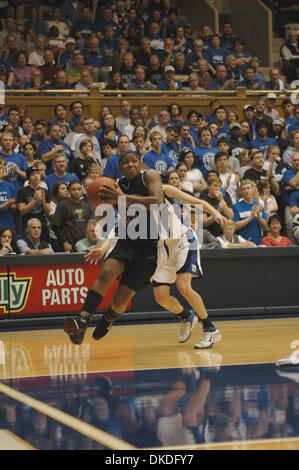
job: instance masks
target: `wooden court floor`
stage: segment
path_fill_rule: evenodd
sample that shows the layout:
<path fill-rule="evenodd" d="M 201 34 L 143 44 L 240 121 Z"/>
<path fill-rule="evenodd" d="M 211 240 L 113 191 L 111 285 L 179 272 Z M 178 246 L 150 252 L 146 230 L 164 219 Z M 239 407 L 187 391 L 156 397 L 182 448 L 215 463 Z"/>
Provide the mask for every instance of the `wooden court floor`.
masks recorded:
<path fill-rule="evenodd" d="M 62 329 L 0 331 L 0 449 L 71 449 L 75 448 L 129 450 L 139 449 L 246 450 L 299 450 L 299 371 L 284 374 L 279 373 L 275 367 L 276 360 L 289 354 L 299 347 L 299 317 L 287 318 L 240 320 L 215 322 L 222 335 L 222 340 L 211 349 L 196 351 L 193 347 L 201 335 L 201 325 L 197 326 L 190 340 L 182 345 L 176 340 L 178 323 L 147 323 L 115 325 L 106 337 L 97 343 L 91 336 L 93 328 L 89 328 L 83 344 L 79 347 L 71 344 Z"/>

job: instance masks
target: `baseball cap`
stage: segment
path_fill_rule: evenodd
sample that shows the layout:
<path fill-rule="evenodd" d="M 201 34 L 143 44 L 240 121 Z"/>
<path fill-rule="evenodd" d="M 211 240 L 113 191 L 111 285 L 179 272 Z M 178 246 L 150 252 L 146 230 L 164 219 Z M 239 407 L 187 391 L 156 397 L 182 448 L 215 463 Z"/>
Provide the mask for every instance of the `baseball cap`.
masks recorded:
<path fill-rule="evenodd" d="M 72 38 L 68 38 L 65 43 L 66 44 L 70 43 L 75 44 L 76 44 L 76 41 Z"/>
<path fill-rule="evenodd" d="M 30 176 L 33 172 L 38 172 L 39 174 L 39 169 L 37 167 L 31 166 L 33 167 L 28 167 L 26 170 L 26 176 L 28 180 Z"/>
<path fill-rule="evenodd" d="M 266 96 L 267 99 L 275 99 L 276 101 L 277 98 L 275 94 L 273 93 L 268 93 Z"/>
<path fill-rule="evenodd" d="M 274 119 L 272 123 L 272 125 L 278 125 L 283 126 L 283 122 L 282 124 L 281 120 L 277 119 Z"/>
<path fill-rule="evenodd" d="M 165 67 L 164 70 L 165 73 L 170 71 L 174 72 L 175 70 L 173 66 L 169 65 Z"/>
<path fill-rule="evenodd" d="M 234 122 L 229 125 L 229 129 L 233 129 L 234 127 L 241 128 L 240 124 L 238 122 Z"/>
<path fill-rule="evenodd" d="M 246 104 L 245 106 L 244 104 L 243 110 L 245 110 L 245 111 L 249 109 L 254 109 L 254 106 L 250 104 Z"/>

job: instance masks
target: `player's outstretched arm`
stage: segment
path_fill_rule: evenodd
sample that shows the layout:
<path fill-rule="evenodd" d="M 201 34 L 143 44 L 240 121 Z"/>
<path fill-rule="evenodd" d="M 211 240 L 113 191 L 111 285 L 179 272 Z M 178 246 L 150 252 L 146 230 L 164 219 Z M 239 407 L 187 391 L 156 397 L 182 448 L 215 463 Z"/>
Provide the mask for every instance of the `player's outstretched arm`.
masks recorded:
<path fill-rule="evenodd" d="M 208 202 L 190 195 L 173 186 L 169 185 L 163 185 L 164 191 L 167 196 L 185 203 L 188 204 L 197 205 L 202 204 L 204 211 L 214 216 L 215 216 L 215 221 L 221 225 L 226 221 L 226 218 L 221 215 L 218 211 L 211 206 Z"/>

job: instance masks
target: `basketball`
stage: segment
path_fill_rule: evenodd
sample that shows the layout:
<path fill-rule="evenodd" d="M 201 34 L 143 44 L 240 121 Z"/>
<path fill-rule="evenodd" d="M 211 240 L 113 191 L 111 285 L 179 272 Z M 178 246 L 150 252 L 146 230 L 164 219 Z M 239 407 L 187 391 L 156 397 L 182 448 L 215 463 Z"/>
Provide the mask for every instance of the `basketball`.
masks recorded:
<path fill-rule="evenodd" d="M 109 200 L 105 199 L 101 196 L 100 196 L 99 192 L 104 186 L 105 185 L 109 186 L 114 187 L 115 183 L 115 182 L 112 178 L 103 176 L 93 180 L 91 184 L 87 187 L 86 192 L 87 197 L 94 209 L 100 204 L 109 204 L 114 206 L 118 205 L 116 200 Z"/>

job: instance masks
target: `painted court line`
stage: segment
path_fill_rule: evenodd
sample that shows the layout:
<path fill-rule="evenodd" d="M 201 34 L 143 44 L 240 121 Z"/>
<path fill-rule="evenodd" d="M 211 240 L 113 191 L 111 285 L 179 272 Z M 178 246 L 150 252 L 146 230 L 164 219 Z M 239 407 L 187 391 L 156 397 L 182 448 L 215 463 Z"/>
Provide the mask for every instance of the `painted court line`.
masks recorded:
<path fill-rule="evenodd" d="M 206 450 L 217 450 L 217 448 L 227 448 L 227 450 L 249 450 L 251 447 L 264 445 L 265 446 L 269 446 L 277 444 L 277 447 L 283 448 L 293 443 L 296 445 L 296 449 L 298 449 L 299 437 L 290 437 L 286 438 L 261 439 L 238 441 L 212 442 L 208 442 L 204 444 L 198 444 L 170 446 L 149 448 L 143 450 Z M 267 447 L 264 448 L 267 450 Z"/>
<path fill-rule="evenodd" d="M 36 399 L 32 398 L 21 392 L 17 391 L 12 388 L 0 383 L 0 392 L 26 405 L 31 407 L 57 421 L 96 441 L 110 449 L 117 450 L 137 450 L 137 448 L 127 443 L 126 442 L 107 433 L 66 413 L 59 410 Z"/>
<path fill-rule="evenodd" d="M 5 429 L 4 430 L 0 430 L 0 450 L 36 450 L 35 448 L 25 441 L 20 438 L 10 431 Z"/>

